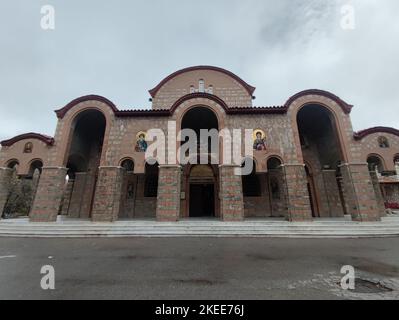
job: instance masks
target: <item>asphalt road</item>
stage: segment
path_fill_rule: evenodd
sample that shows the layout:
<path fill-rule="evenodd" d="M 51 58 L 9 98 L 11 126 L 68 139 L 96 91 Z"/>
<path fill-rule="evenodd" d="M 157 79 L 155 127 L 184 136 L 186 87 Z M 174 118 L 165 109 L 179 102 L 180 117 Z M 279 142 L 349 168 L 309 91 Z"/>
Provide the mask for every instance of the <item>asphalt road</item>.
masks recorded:
<path fill-rule="evenodd" d="M 399 238 L 350 240 L 290 239 L 186 238 L 146 239 L 142 238 L 102 239 L 30 239 L 0 238 L 0 299 L 217 299 L 399 299 Z M 379 284 L 375 286 L 371 283 L 358 280 L 355 292 L 342 290 L 339 284 L 341 277 L 340 270 L 343 265 L 355 266 L 356 277 Z M 52 265 L 55 270 L 55 290 L 43 290 L 40 285 L 41 277 L 40 271 L 43 265 Z"/>

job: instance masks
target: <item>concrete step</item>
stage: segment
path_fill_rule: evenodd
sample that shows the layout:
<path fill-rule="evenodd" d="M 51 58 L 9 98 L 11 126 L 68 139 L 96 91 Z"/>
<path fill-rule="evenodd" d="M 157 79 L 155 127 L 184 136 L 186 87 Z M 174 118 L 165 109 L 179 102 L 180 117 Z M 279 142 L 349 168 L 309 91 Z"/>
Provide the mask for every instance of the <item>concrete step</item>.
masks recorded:
<path fill-rule="evenodd" d="M 281 220 L 254 220 L 231 223 L 222 222 L 217 220 L 185 220 L 174 223 L 162 223 L 150 220 L 122 221 L 111 223 L 94 223 L 89 221 L 71 220 L 65 219 L 52 223 L 31 223 L 26 219 L 0 220 L 0 237 L 44 237 L 48 238 L 57 237 L 74 238 L 97 237 L 267 237 L 290 238 L 352 238 L 375 237 L 394 237 L 399 236 L 399 217 L 387 217 L 381 222 L 362 223 L 344 220 L 328 220 L 322 219 L 311 222 L 293 223 Z"/>

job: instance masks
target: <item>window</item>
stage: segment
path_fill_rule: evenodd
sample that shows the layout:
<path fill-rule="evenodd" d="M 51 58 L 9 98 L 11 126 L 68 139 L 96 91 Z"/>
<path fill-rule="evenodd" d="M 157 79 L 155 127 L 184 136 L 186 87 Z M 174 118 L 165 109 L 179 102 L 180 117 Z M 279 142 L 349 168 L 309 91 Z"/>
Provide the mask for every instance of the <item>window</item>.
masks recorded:
<path fill-rule="evenodd" d="M 195 88 L 192 84 L 190 87 L 190 94 L 195 93 Z"/>
<path fill-rule="evenodd" d="M 204 91 L 205 93 L 205 83 L 203 79 L 200 79 L 199 82 L 199 92 L 203 93 Z"/>
<path fill-rule="evenodd" d="M 133 172 L 134 170 L 134 162 L 130 159 L 124 159 L 126 160 L 122 161 L 121 166 L 123 168 L 128 172 Z"/>
<path fill-rule="evenodd" d="M 146 164 L 145 182 L 144 189 L 144 196 L 147 197 L 157 197 L 158 187 L 158 176 L 159 172 L 158 165 L 159 164 L 152 165 Z"/>
<path fill-rule="evenodd" d="M 385 137 L 380 137 L 379 136 L 378 141 L 380 148 L 389 148 L 390 146 L 387 138 Z"/>
<path fill-rule="evenodd" d="M 243 175 L 242 177 L 243 193 L 244 197 L 257 197 L 261 196 L 261 188 L 259 178 L 257 174 L 256 173 L 256 165 L 254 161 L 253 163 L 253 169 L 250 175 Z M 252 159 L 247 159 L 244 161 L 253 161 Z"/>
<path fill-rule="evenodd" d="M 29 142 L 25 144 L 23 153 L 32 153 L 33 149 L 33 144 L 30 142 Z"/>

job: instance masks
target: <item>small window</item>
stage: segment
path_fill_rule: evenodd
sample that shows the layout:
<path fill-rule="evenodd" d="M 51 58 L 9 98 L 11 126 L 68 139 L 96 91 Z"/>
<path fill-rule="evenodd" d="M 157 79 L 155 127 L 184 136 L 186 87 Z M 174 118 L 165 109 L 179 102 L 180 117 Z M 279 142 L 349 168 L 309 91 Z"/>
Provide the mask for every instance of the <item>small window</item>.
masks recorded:
<path fill-rule="evenodd" d="M 190 87 L 190 94 L 195 93 L 195 88 L 192 84 Z"/>
<path fill-rule="evenodd" d="M 380 148 L 388 148 L 390 147 L 388 139 L 385 137 L 379 137 L 378 141 Z"/>
<path fill-rule="evenodd" d="M 199 92 L 201 93 L 205 92 L 205 83 L 203 79 L 200 79 L 199 82 Z"/>
<path fill-rule="evenodd" d="M 209 94 L 213 94 L 213 92 L 214 90 L 212 85 L 211 84 L 208 88 L 208 90 L 207 90 Z"/>
<path fill-rule="evenodd" d="M 33 149 L 33 144 L 30 142 L 29 142 L 25 144 L 23 153 L 32 153 Z"/>

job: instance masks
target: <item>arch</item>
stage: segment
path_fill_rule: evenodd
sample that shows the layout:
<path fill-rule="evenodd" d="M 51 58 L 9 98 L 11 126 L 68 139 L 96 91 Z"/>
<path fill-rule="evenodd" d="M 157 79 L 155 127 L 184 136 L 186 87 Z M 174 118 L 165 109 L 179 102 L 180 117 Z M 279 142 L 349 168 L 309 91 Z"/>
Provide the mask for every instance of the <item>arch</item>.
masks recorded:
<path fill-rule="evenodd" d="M 15 159 L 11 159 L 9 160 L 8 160 L 5 164 L 7 168 L 12 169 L 17 168 L 20 164 L 19 160 Z"/>
<path fill-rule="evenodd" d="M 336 143 L 336 152 L 339 153 L 334 156 L 340 159 L 337 159 L 329 164 L 333 167 L 340 161 L 347 161 L 346 145 L 343 138 L 339 119 L 334 109 L 329 106 L 319 103 L 305 103 L 299 107 L 295 114 L 296 124 L 294 127 L 298 134 L 299 142 L 299 151 L 303 160 L 303 151 L 304 147 L 307 147 L 307 143 L 304 132 L 306 129 L 311 130 L 320 130 L 324 136 L 330 135 L 329 139 Z M 321 121 L 315 122 L 313 121 L 313 117 L 318 113 L 319 120 L 323 120 L 326 126 L 325 127 Z M 308 128 L 301 127 L 301 123 Z M 312 114 L 312 119 L 310 119 L 310 114 Z M 322 137 L 318 136 L 319 140 Z"/>
<path fill-rule="evenodd" d="M 376 133 L 382 133 L 391 134 L 399 137 L 399 130 L 389 127 L 384 127 L 380 126 L 378 127 L 374 127 L 370 128 L 357 132 L 354 133 L 354 137 L 356 140 L 360 140 L 369 135 Z"/>
<path fill-rule="evenodd" d="M 369 166 L 369 170 L 372 171 L 373 171 L 377 168 L 379 173 L 381 173 L 386 170 L 386 164 L 384 159 L 381 155 L 374 153 L 367 155 L 367 162 Z"/>
<path fill-rule="evenodd" d="M 41 174 L 43 166 L 43 162 L 44 163 L 42 159 L 37 158 L 30 161 L 29 166 L 29 172 L 28 176 L 31 177 L 33 177 L 35 170 L 39 170 L 40 174 Z"/>
<path fill-rule="evenodd" d="M 197 146 L 196 155 L 198 160 L 199 155 L 206 147 L 207 153 L 214 153 L 214 151 L 220 154 L 220 146 L 219 131 L 218 134 L 217 139 L 212 139 L 209 135 L 207 141 L 201 141 L 201 130 L 220 130 L 220 120 L 218 114 L 210 107 L 206 105 L 193 105 L 188 108 L 182 112 L 181 117 L 179 121 L 179 130 L 190 129 L 195 132 L 197 141 L 196 140 Z M 189 137 L 186 137 L 186 140 L 181 142 L 181 146 L 182 145 L 189 141 Z M 216 149 L 212 149 L 213 146 Z"/>
<path fill-rule="evenodd" d="M 70 102 L 65 106 L 62 108 L 55 111 L 56 114 L 59 119 L 63 119 L 68 112 L 70 110 L 80 103 L 90 101 L 95 101 L 103 103 L 109 107 L 113 112 L 113 113 L 117 113 L 119 111 L 115 104 L 113 102 L 102 96 L 96 95 L 87 95 L 75 99 Z"/>
<path fill-rule="evenodd" d="M 314 95 L 324 97 L 330 99 L 335 102 L 340 106 L 342 110 L 345 114 L 349 114 L 354 106 L 347 103 L 343 100 L 334 94 L 330 92 L 324 90 L 316 89 L 309 89 L 300 92 L 290 97 L 284 105 L 288 110 L 294 102 L 299 99 L 305 96 Z"/>
<path fill-rule="evenodd" d="M 282 164 L 283 166 L 283 160 L 278 156 L 272 155 L 267 158 L 267 168 L 268 170 L 273 169 L 278 169 Z"/>
<path fill-rule="evenodd" d="M 179 75 L 188 72 L 200 70 L 208 70 L 220 72 L 234 79 L 235 80 L 244 87 L 250 96 L 252 96 L 256 88 L 252 86 L 251 86 L 239 77 L 233 73 L 229 71 L 222 68 L 211 66 L 192 66 L 194 67 L 190 67 L 179 70 L 171 74 L 162 80 L 157 86 L 150 90 L 149 91 L 150 94 L 152 98 L 154 98 L 159 90 L 168 82 Z"/>
<path fill-rule="evenodd" d="M 125 158 L 121 159 L 119 166 L 123 168 L 128 172 L 134 172 L 134 160 L 132 158 L 128 157 L 129 158 Z"/>
<path fill-rule="evenodd" d="M 394 164 L 399 163 L 399 154 L 395 154 L 397 155 L 394 155 L 394 159 L 392 160 L 394 160 Z"/>
<path fill-rule="evenodd" d="M 18 142 L 22 140 L 31 139 L 35 139 L 43 142 L 47 145 L 53 145 L 54 143 L 54 138 L 49 136 L 37 133 L 34 133 L 30 132 L 32 133 L 27 133 L 20 135 L 14 137 L 8 140 L 4 140 L 0 142 L 1 146 L 5 147 L 9 147 Z"/>

